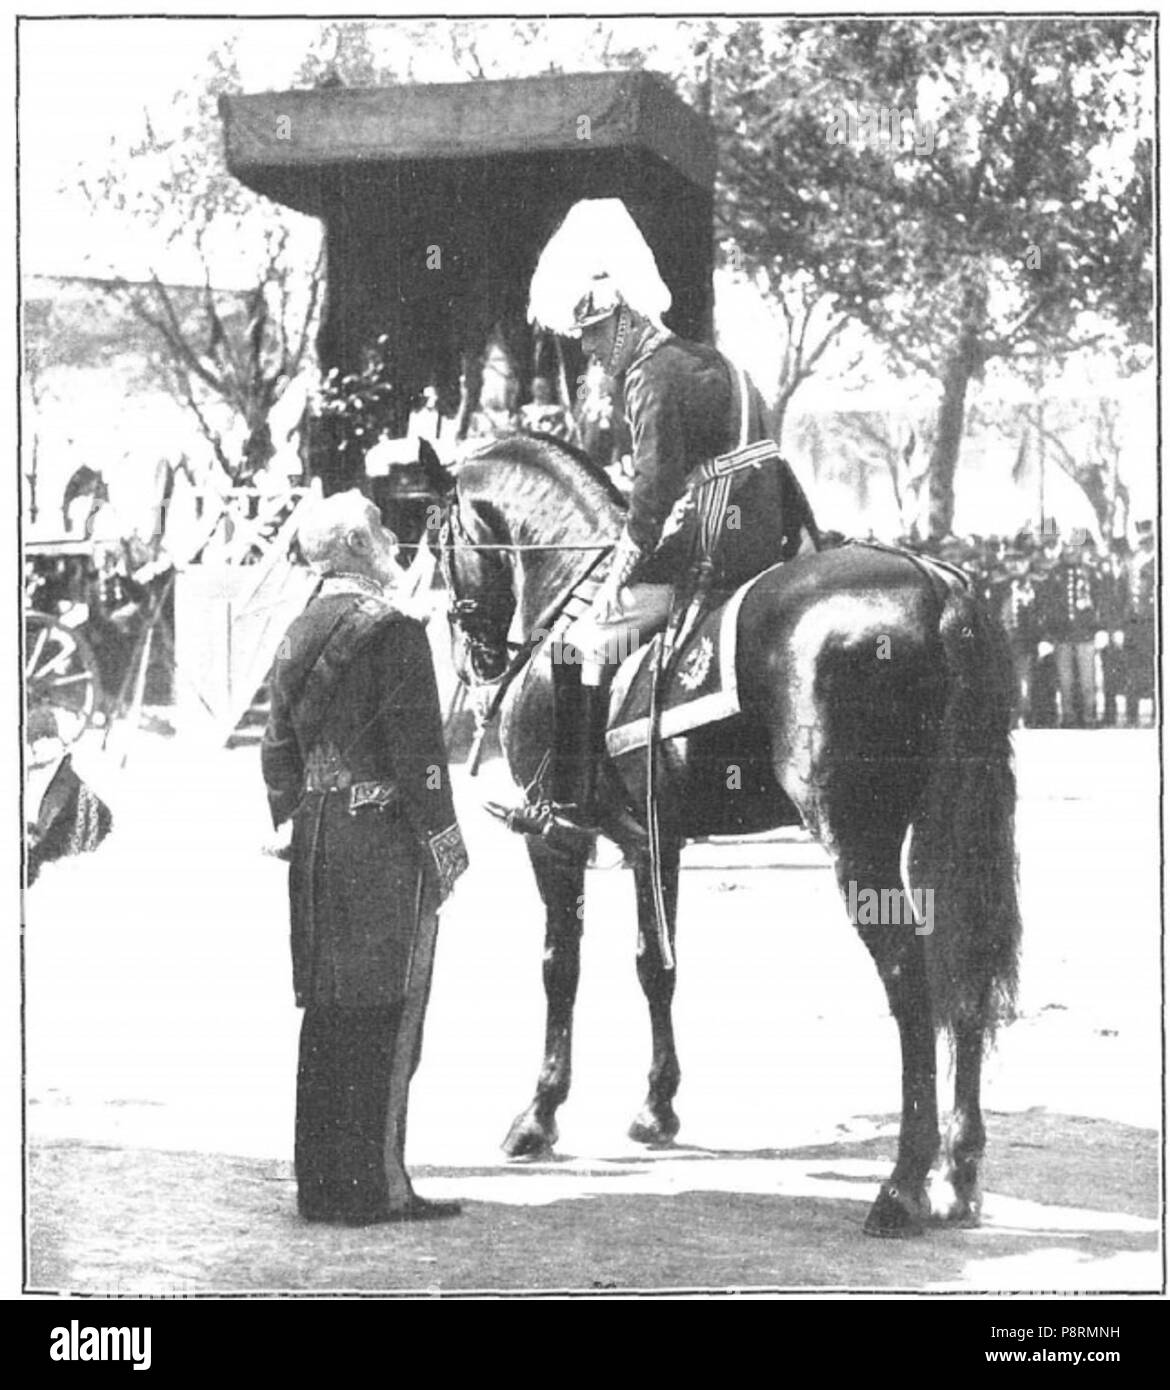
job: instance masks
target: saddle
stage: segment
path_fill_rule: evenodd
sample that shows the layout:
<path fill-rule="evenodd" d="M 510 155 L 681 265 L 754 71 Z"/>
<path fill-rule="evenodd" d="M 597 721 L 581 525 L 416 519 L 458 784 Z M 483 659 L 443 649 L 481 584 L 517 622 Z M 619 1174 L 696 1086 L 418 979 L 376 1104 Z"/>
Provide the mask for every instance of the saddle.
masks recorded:
<path fill-rule="evenodd" d="M 730 593 L 710 591 L 696 620 L 663 664 L 657 695 L 656 738 L 666 739 L 737 716 L 741 710 L 737 678 L 737 635 L 739 612 L 747 595 L 775 565 Z M 659 634 L 624 660 L 611 682 L 605 750 L 613 760 L 646 748 L 650 739 L 652 687 L 666 634 Z"/>

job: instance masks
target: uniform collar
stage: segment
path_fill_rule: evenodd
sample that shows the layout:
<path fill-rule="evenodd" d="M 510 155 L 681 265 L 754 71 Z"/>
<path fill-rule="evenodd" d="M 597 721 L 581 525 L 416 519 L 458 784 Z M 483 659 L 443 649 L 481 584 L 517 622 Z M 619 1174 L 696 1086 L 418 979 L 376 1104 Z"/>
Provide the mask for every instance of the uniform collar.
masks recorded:
<path fill-rule="evenodd" d="M 338 572 L 326 576 L 321 587 L 320 597 L 328 597 L 346 595 L 372 596 L 385 600 L 387 595 L 385 587 L 368 576 L 350 572 Z"/>
<path fill-rule="evenodd" d="M 626 374 L 643 364 L 649 357 L 670 339 L 674 336 L 669 330 L 656 328 L 652 325 L 647 325 L 643 332 L 641 337 L 635 348 L 634 354 L 626 370 Z"/>

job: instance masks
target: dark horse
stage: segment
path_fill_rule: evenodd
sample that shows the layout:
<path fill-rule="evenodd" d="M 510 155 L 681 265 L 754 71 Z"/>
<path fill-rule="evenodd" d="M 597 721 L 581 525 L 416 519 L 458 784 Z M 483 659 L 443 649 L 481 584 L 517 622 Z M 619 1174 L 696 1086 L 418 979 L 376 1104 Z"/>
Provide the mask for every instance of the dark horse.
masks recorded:
<path fill-rule="evenodd" d="M 901 552 L 851 545 L 794 559 L 757 582 L 739 611 L 737 663 L 743 714 L 662 744 L 658 779 L 665 897 L 673 936 L 681 844 L 696 836 L 757 832 L 803 823 L 832 855 L 840 888 L 853 902 L 928 901 L 906 891 L 933 890 L 931 925 L 905 911 L 887 925 L 868 925 L 872 914 L 855 913 L 858 933 L 874 959 L 899 1031 L 903 1066 L 901 1130 L 896 1164 L 869 1213 L 865 1230 L 876 1235 L 916 1234 L 929 1219 L 975 1225 L 979 1211 L 979 1170 L 986 1139 L 979 1101 L 982 1057 L 997 1020 L 1013 999 L 1019 938 L 1014 839 L 1015 787 L 1010 755 L 1011 680 L 1002 638 L 960 576 L 931 568 Z M 526 634 L 587 567 L 597 543 L 616 540 L 624 513 L 620 496 L 583 456 L 549 439 L 503 439 L 460 463 L 446 480 L 450 524 L 443 534 L 456 665 L 464 681 L 493 680 L 505 669 L 513 616 Z M 605 769 L 605 826 L 634 868 L 639 919 L 637 973 L 649 1006 L 653 1043 L 648 1096 L 629 1133 L 648 1145 L 671 1142 L 679 1125 L 672 1103 L 680 1078 L 670 1014 L 676 974 L 666 967 L 656 930 L 647 842 L 638 825 L 645 789 L 645 759 L 637 754 Z M 568 865 L 530 838 L 529 852 L 547 914 L 544 974 L 548 1010 L 545 1055 L 533 1101 L 512 1125 L 504 1149 L 513 1158 L 544 1153 L 557 1141 L 555 1114 L 570 1090 L 572 1014 L 578 982 L 584 864 Z M 546 642 L 510 686 L 502 708 L 501 741 L 513 779 L 525 786 L 537 778 L 551 738 L 551 643 Z M 936 1032 L 952 1036 L 955 1080 L 954 1113 L 938 1170 L 930 1174 L 940 1149 L 936 1086 Z M 742 786 L 728 789 L 730 764 L 742 768 Z"/>

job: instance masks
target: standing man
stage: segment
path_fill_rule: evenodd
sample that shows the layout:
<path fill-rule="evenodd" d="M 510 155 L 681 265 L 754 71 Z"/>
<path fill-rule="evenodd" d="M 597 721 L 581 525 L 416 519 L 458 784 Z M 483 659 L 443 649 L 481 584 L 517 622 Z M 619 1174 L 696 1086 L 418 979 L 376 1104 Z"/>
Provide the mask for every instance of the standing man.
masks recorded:
<path fill-rule="evenodd" d="M 532 399 L 530 403 L 521 407 L 519 413 L 521 429 L 527 433 L 548 435 L 570 443 L 574 442 L 574 425 L 569 412 L 557 401 L 552 379 L 538 376 L 532 380 Z"/>
<path fill-rule="evenodd" d="M 1098 616 L 1098 585 L 1091 563 L 1092 551 L 1090 545 L 1079 547 L 1070 539 L 1047 581 L 1045 597 L 1048 620 L 1048 635 L 1055 645 L 1055 664 L 1060 693 L 1061 726 L 1065 728 L 1090 728 L 1096 724 L 1096 634 L 1100 627 Z"/>
<path fill-rule="evenodd" d="M 603 748 L 607 678 L 622 656 L 668 624 L 676 586 L 683 582 L 696 555 L 698 513 L 688 485 L 697 467 L 737 447 L 767 439 L 763 401 L 754 386 L 716 348 L 677 337 L 662 322 L 673 300 L 649 247 L 620 199 L 599 199 L 576 203 L 542 253 L 531 285 L 529 317 L 543 328 L 579 340 L 582 351 L 614 382 L 614 399 L 622 402 L 632 443 L 633 475 L 626 523 L 592 607 L 566 632 L 566 646 L 580 658 L 553 664 L 554 738 L 550 799 L 508 812 L 503 818 L 517 832 L 542 835 L 552 846 L 569 850 L 597 835 L 597 772 Z M 816 545 L 816 523 L 799 483 L 777 453 L 745 475 L 734 494 L 714 575 L 714 588 L 730 591 L 771 565 L 797 554 L 807 534 Z"/>
<path fill-rule="evenodd" d="M 1126 673 L 1125 630 L 1129 619 L 1132 594 L 1128 544 L 1124 538 L 1112 538 L 1109 544 L 1109 552 L 1100 570 L 1100 618 L 1105 636 L 1101 649 L 1102 684 L 1104 699 L 1104 722 L 1108 725 L 1119 726 L 1122 721 L 1119 708 L 1119 697 L 1126 693 Z"/>
<path fill-rule="evenodd" d="M 1028 556 L 1021 551 L 1009 550 L 1004 553 L 1005 580 L 995 586 L 993 593 L 993 611 L 998 612 L 1011 647 L 1016 680 L 1015 718 L 1018 728 L 1031 726 L 1032 695 L 1037 646 L 1035 615 L 1035 592 L 1028 570 Z"/>
<path fill-rule="evenodd" d="M 1156 700 L 1157 655 L 1156 650 L 1156 601 L 1157 591 L 1156 552 L 1153 522 L 1147 520 L 1136 523 L 1138 545 L 1131 564 L 1131 604 L 1125 644 L 1128 655 L 1126 697 L 1126 717 L 1129 724 L 1135 726 L 1141 724 L 1140 707 L 1142 699 Z M 1153 710 L 1153 722 L 1157 722 L 1156 706 Z"/>
<path fill-rule="evenodd" d="M 395 609 L 386 591 L 398 573 L 395 538 L 382 524 L 375 505 L 354 490 L 313 503 L 298 532 L 302 553 L 323 575 L 322 587 L 283 641 L 271 677 L 271 711 L 261 754 L 273 823 L 293 822 L 289 883 L 294 991 L 304 1010 L 298 1067 L 295 1160 L 300 1214 L 306 1219 L 356 1225 L 456 1215 L 458 1204 L 427 1201 L 415 1194 L 403 1163 L 408 1090 L 419 1056 L 435 946 L 438 910 L 468 863 L 452 800 L 431 654 L 422 624 Z"/>

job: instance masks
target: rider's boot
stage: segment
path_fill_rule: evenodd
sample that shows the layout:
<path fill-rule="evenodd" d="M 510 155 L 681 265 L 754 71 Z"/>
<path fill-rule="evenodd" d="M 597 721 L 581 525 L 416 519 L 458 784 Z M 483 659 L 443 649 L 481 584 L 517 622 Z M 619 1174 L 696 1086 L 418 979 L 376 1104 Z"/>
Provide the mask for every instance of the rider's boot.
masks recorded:
<path fill-rule="evenodd" d="M 571 853 L 589 846 L 599 832 L 597 796 L 599 765 L 603 749 L 607 701 L 601 686 L 582 684 L 580 665 L 559 662 L 553 666 L 554 728 L 549 797 L 512 810 L 488 802 L 487 809 L 518 833 L 539 835 L 552 849 Z"/>

